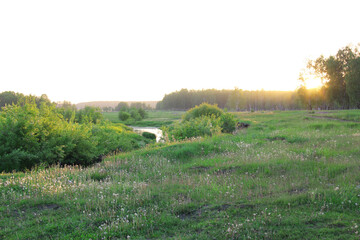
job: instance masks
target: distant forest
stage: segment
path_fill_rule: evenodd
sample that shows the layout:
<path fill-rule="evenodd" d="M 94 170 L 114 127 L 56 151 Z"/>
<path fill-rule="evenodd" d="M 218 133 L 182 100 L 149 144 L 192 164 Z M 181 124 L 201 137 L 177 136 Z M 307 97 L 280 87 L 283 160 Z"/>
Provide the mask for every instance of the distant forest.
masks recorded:
<path fill-rule="evenodd" d="M 266 91 L 262 90 L 258 91 L 246 91 L 240 89 L 228 90 L 218 90 L 214 89 L 200 90 L 196 90 L 180 89 L 182 90 L 165 95 L 162 101 L 158 102 L 156 108 L 160 110 L 186 110 L 191 108 L 204 102 L 211 104 L 216 104 L 221 108 L 226 108 L 230 110 L 241 111 L 245 110 L 249 111 L 268 110 L 294 110 L 302 108 L 296 92 L 292 91 Z"/>
<path fill-rule="evenodd" d="M 317 109 L 360 109 L 360 54 L 358 48 L 348 46 L 339 50 L 336 55 L 327 57 L 321 56 L 315 60 L 309 60 L 306 68 L 299 75 L 299 87 L 294 91 L 266 91 L 262 90 L 252 91 L 243 90 L 236 88 L 233 90 L 218 90 L 214 89 L 200 90 L 192 90 L 184 89 L 165 95 L 162 101 L 158 102 L 156 108 L 163 110 L 186 110 L 191 108 L 204 102 L 212 104 L 216 104 L 221 108 L 238 111 L 278 110 Z M 308 89 L 305 82 L 318 77 L 323 83 L 322 87 L 314 89 Z"/>

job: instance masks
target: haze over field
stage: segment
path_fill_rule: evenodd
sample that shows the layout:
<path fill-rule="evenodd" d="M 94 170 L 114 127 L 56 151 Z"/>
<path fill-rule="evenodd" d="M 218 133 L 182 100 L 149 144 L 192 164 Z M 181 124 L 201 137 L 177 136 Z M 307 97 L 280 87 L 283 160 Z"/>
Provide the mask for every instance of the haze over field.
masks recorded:
<path fill-rule="evenodd" d="M 242 1 L 109 1 L 105 2 L 89 1 L 1 1 L 0 6 L 0 92 L 12 91 L 39 96 L 44 93 L 53 101 L 67 100 L 75 103 L 91 101 L 139 101 L 161 100 L 165 94 L 182 88 L 197 89 L 215 88 L 220 89 L 232 89 L 237 86 L 242 89 L 293 90 L 299 85 L 298 80 L 299 73 L 306 65 L 307 59 L 314 59 L 321 55 L 335 54 L 342 47 L 360 42 L 360 34 L 358 30 L 358 10 L 360 6 L 359 1 L 258 1 L 254 2 Z"/>

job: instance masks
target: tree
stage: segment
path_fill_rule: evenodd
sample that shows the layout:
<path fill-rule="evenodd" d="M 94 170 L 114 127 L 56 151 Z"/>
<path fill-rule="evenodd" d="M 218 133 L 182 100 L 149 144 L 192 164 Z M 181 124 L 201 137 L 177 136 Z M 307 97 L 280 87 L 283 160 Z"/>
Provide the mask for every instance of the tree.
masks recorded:
<path fill-rule="evenodd" d="M 350 106 L 356 108 L 360 109 L 360 57 L 355 58 L 357 59 L 352 60 L 349 64 L 349 73 L 345 76 L 346 86 L 347 86 L 346 91 L 349 97 L 350 102 Z"/>
<path fill-rule="evenodd" d="M 120 111 L 118 115 L 118 116 L 121 121 L 125 121 L 129 119 L 131 117 L 130 113 L 124 111 Z"/>
<path fill-rule="evenodd" d="M 115 111 L 126 111 L 129 107 L 128 103 L 126 102 L 121 102 L 115 107 Z"/>
<path fill-rule="evenodd" d="M 332 108 L 350 108 L 350 96 L 352 93 L 351 99 L 353 99 L 352 102 L 354 102 L 354 96 L 356 99 L 357 85 L 356 74 L 358 66 L 356 59 L 360 57 L 359 52 L 357 48 L 351 48 L 350 46 L 346 46 L 346 47 L 339 50 L 335 56 L 330 56 L 326 59 L 323 55 L 313 61 L 308 61 L 308 69 L 313 70 L 313 73 L 325 81 L 325 89 L 327 101 L 331 104 Z M 356 89 L 353 92 L 352 88 Z"/>
<path fill-rule="evenodd" d="M 23 95 L 21 94 L 10 91 L 7 91 L 0 93 L 0 108 L 4 107 L 6 105 L 16 104 L 19 100 L 19 99 L 23 97 Z"/>

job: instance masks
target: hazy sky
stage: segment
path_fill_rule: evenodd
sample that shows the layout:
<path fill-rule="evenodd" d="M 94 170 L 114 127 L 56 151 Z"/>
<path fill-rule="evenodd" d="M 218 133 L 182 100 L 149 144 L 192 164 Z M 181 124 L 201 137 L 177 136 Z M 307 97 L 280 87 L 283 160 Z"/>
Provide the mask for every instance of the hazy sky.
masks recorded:
<path fill-rule="evenodd" d="M 209 88 L 230 89 L 237 87 L 244 89 L 293 90 L 297 87 L 300 70 L 306 66 L 306 60 L 316 58 L 321 55 L 335 54 L 339 48 L 360 42 L 359 19 L 360 1 L 316 1 L 275 1 L 223 1 L 169 0 L 119 1 L 66 0 L 22 1 L 0 1 L 0 92 L 11 91 L 37 95 L 47 94 L 52 101 L 68 100 L 74 103 L 85 101 L 108 100 L 161 100 L 164 94 L 183 88 L 194 89 L 205 89 Z"/>

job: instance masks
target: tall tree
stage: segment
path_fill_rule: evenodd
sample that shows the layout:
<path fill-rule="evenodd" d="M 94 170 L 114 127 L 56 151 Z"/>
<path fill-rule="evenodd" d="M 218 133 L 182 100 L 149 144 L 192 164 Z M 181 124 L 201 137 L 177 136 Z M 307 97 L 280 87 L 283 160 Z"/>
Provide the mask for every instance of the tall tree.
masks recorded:
<path fill-rule="evenodd" d="M 308 69 L 313 70 L 314 74 L 323 79 L 325 83 L 326 93 L 327 99 L 333 108 L 350 108 L 350 94 L 356 94 L 351 90 L 357 82 L 354 78 L 356 78 L 356 69 L 358 65 L 354 63 L 355 59 L 359 58 L 360 56 L 358 49 L 348 46 L 339 50 L 335 56 L 330 56 L 326 59 L 323 55 L 313 61 L 309 61 L 308 65 Z M 348 75 L 351 76 L 350 81 Z M 347 85 L 349 81 L 350 85 Z M 351 98 L 353 99 L 353 95 Z"/>

